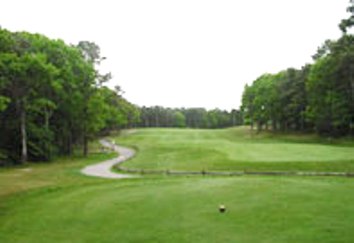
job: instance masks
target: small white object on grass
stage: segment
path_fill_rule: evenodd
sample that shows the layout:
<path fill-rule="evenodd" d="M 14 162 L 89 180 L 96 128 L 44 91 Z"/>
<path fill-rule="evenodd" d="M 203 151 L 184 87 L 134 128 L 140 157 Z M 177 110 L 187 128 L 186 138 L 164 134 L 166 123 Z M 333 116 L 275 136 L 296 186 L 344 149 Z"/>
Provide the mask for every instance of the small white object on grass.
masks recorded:
<path fill-rule="evenodd" d="M 219 211 L 220 213 L 224 213 L 226 211 L 226 207 L 225 206 L 221 204 L 220 206 L 219 204 Z"/>

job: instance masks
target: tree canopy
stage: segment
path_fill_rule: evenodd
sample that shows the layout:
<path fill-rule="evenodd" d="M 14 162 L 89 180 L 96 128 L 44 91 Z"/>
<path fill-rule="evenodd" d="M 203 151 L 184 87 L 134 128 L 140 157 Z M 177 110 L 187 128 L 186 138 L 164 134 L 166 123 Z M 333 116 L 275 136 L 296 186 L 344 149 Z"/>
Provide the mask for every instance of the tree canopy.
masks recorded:
<path fill-rule="evenodd" d="M 245 115 L 245 122 L 252 125 L 257 125 L 258 131 L 271 125 L 273 130 L 288 130 L 315 131 L 320 134 L 334 136 L 339 136 L 353 134 L 354 126 L 354 36 L 347 33 L 347 29 L 354 25 L 353 8 L 353 1 L 351 1 L 348 10 L 351 14 L 348 19 L 342 20 L 340 28 L 343 32 L 343 36 L 337 40 L 326 40 L 322 46 L 318 48 L 317 53 L 313 55 L 314 63 L 311 65 L 306 65 L 299 70 L 292 68 L 273 74 L 266 74 L 262 75 L 249 86 L 245 87 L 242 100 L 242 110 Z"/>
<path fill-rule="evenodd" d="M 74 148 L 82 146 L 84 154 L 87 154 L 87 142 L 101 132 L 110 129 L 123 127 L 136 122 L 139 118 L 139 110 L 115 91 L 101 85 L 110 78 L 111 74 L 100 74 L 96 66 L 105 58 L 101 58 L 99 48 L 95 43 L 83 41 L 76 46 L 67 44 L 60 40 L 52 40 L 42 35 L 23 32 L 12 32 L 0 28 L 0 129 L 1 133 L 0 152 L 6 157 L 6 161 L 13 163 L 22 163 L 28 160 L 49 160 L 56 155 L 73 153 Z"/>
<path fill-rule="evenodd" d="M 179 109 L 166 108 L 159 106 L 155 106 L 151 107 L 141 107 L 141 118 L 140 122 L 137 126 L 144 127 L 178 127 L 201 128 L 221 128 L 239 125 L 243 123 L 241 112 L 237 110 L 233 110 L 230 112 L 223 110 L 218 109 L 208 110 L 204 108 L 177 108 Z"/>

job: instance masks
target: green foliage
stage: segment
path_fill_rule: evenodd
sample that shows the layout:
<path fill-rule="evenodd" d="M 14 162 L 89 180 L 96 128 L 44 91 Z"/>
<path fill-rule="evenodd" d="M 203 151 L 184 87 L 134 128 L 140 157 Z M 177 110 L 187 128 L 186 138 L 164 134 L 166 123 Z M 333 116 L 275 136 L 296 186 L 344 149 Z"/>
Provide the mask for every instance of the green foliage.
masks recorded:
<path fill-rule="evenodd" d="M 174 114 L 174 126 L 179 127 L 181 128 L 186 127 L 186 119 L 183 113 L 179 111 L 176 111 Z"/>
<path fill-rule="evenodd" d="M 347 7 L 347 12 L 351 15 L 347 18 L 342 20 L 341 21 L 339 25 L 340 30 L 345 34 L 347 33 L 348 29 L 350 29 L 354 24 L 354 2 L 353 0 L 349 0 L 350 4 L 348 8 Z"/>
<path fill-rule="evenodd" d="M 115 109 L 120 115 L 120 122 L 125 119 L 125 125 L 135 122 L 136 116 L 127 117 L 137 109 L 133 105 L 127 110 L 126 105 L 119 103 L 109 103 L 104 94 L 102 84 L 110 78 L 110 74 L 100 74 L 96 69 L 96 65 L 104 58 L 100 57 L 99 47 L 95 43 L 84 41 L 77 46 L 69 45 L 60 40 L 52 40 L 42 35 L 23 32 L 11 32 L 0 28 L 0 127 L 3 138 L 0 142 L 0 149 L 6 156 L 9 162 L 24 162 L 28 159 L 33 161 L 40 160 L 49 160 L 57 154 L 71 154 L 75 145 L 83 145 L 85 155 L 86 154 L 88 140 L 93 138 L 102 130 L 106 130 L 113 127 L 109 122 L 110 110 Z"/>
<path fill-rule="evenodd" d="M 305 128 L 304 114 L 306 106 L 305 81 L 308 67 L 304 67 L 302 70 L 290 69 L 274 74 L 265 74 L 256 79 L 251 86 L 246 86 L 243 94 L 242 103 L 242 110 L 248 123 L 252 125 L 257 125 L 257 129 L 260 131 L 264 126 L 267 130 L 270 124 L 273 130 L 299 130 Z"/>
<path fill-rule="evenodd" d="M 276 74 L 266 74 L 261 76 L 250 85 L 245 87 L 242 100 L 242 109 L 246 123 L 252 126 L 257 125 L 258 130 L 267 129 L 270 123 L 274 131 L 277 130 L 285 131 L 289 130 L 306 131 L 315 131 L 322 135 L 337 136 L 354 135 L 354 35 L 347 34 L 347 30 L 354 24 L 354 13 L 353 0 L 350 5 L 347 10 L 352 15 L 341 22 L 340 27 L 345 34 L 338 40 L 326 40 L 322 46 L 318 48 L 317 52 L 313 57 L 315 63 L 312 65 L 305 65 L 300 71 L 292 68 L 280 72 Z"/>
<path fill-rule="evenodd" d="M 230 112 L 217 109 L 211 110 L 207 110 L 203 108 L 189 108 L 174 109 L 157 106 L 153 107 L 141 107 L 141 114 L 140 127 L 179 127 L 202 128 L 220 128 L 233 126 L 238 125 L 243 125 L 243 120 L 239 110 L 234 110 Z"/>
<path fill-rule="evenodd" d="M 0 112 L 6 109 L 7 105 L 10 103 L 10 99 L 9 98 L 4 96 L 0 96 Z"/>
<path fill-rule="evenodd" d="M 327 55 L 318 59 L 311 69 L 308 77 L 307 88 L 309 104 L 307 108 L 308 117 L 313 121 L 318 132 L 326 134 L 337 135 L 344 135 L 350 133 L 351 124 L 354 119 L 354 111 L 353 107 L 354 95 L 354 68 L 353 64 L 354 56 L 354 36 L 346 35 L 333 44 Z"/>

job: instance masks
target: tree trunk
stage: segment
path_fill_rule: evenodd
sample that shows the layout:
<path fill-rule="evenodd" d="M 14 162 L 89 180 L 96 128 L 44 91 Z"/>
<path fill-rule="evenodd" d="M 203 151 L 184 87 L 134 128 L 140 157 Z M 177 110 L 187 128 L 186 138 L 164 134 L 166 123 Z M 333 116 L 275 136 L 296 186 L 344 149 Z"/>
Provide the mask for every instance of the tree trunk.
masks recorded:
<path fill-rule="evenodd" d="M 235 126 L 236 124 L 236 118 L 234 113 L 232 113 L 232 126 Z"/>
<path fill-rule="evenodd" d="M 301 116 L 300 127 L 301 131 L 304 131 L 305 128 L 304 123 L 305 125 L 304 118 L 304 111 L 301 112 Z"/>
<path fill-rule="evenodd" d="M 83 148 L 83 153 L 86 158 L 88 155 L 88 138 L 86 134 L 84 135 Z"/>
<path fill-rule="evenodd" d="M 86 105 L 84 109 L 84 118 L 85 120 L 83 122 L 83 154 L 86 158 L 88 154 L 88 123 L 87 125 L 88 119 L 88 106 L 87 106 L 89 98 L 87 97 L 85 98 L 86 102 Z"/>
<path fill-rule="evenodd" d="M 70 132 L 69 136 L 67 140 L 67 153 L 68 155 L 72 155 L 73 149 L 73 143 L 72 138 L 71 131 L 68 132 Z"/>
<path fill-rule="evenodd" d="M 157 114 L 155 114 L 155 127 L 158 127 L 159 125 L 159 119 Z"/>
<path fill-rule="evenodd" d="M 22 147 L 21 156 L 21 162 L 23 163 L 27 162 L 28 156 L 27 145 L 27 141 L 26 124 L 26 113 L 23 107 L 22 106 L 20 113 L 20 120 L 21 138 L 21 143 Z"/>
<path fill-rule="evenodd" d="M 48 110 L 47 112 L 47 109 L 45 109 L 44 114 L 44 125 L 46 130 L 49 130 L 49 119 L 50 115 Z"/>
<path fill-rule="evenodd" d="M 277 124 L 276 120 L 273 119 L 272 122 L 272 130 L 275 131 L 277 130 Z"/>
<path fill-rule="evenodd" d="M 261 132 L 262 130 L 262 122 L 261 121 L 257 121 L 257 132 Z"/>

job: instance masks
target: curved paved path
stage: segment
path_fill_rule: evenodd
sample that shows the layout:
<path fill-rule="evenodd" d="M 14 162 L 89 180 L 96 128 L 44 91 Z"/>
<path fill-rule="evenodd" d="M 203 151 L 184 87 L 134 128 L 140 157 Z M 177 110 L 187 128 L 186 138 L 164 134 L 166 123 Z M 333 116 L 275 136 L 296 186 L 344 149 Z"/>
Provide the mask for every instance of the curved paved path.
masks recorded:
<path fill-rule="evenodd" d="M 118 157 L 113 159 L 84 167 L 80 172 L 84 174 L 90 176 L 94 176 L 104 178 L 118 179 L 138 177 L 136 175 L 122 174 L 112 172 L 111 169 L 113 166 L 123 162 L 129 159 L 135 155 L 135 150 L 117 145 L 116 145 L 106 140 L 100 140 L 100 142 L 103 146 L 111 149 L 119 153 Z M 226 172 L 221 171 L 217 172 L 199 171 L 169 171 L 165 172 L 157 171 L 158 173 L 166 173 L 170 175 L 174 174 L 179 175 L 196 175 L 200 174 L 205 175 L 218 175 L 216 176 L 225 175 L 262 175 L 283 176 L 287 175 L 292 176 L 335 176 L 354 177 L 354 173 L 350 172 L 317 172 L 305 171 L 301 172 L 283 171 L 263 171 L 258 172 L 246 171 L 233 171 Z M 145 171 L 145 173 L 149 173 L 150 171 Z M 139 172 L 142 170 L 137 170 L 135 171 Z M 156 171 L 152 171 L 155 175 Z"/>
<path fill-rule="evenodd" d="M 119 156 L 116 158 L 95 164 L 84 167 L 80 172 L 88 176 L 92 176 L 106 178 L 117 179 L 128 178 L 137 177 L 131 175 L 115 173 L 111 171 L 111 168 L 115 165 L 123 162 L 127 160 L 135 155 L 135 151 L 131 149 L 117 145 L 113 144 L 106 140 L 100 140 L 100 143 L 105 147 L 110 148 L 117 152 L 118 152 Z"/>

